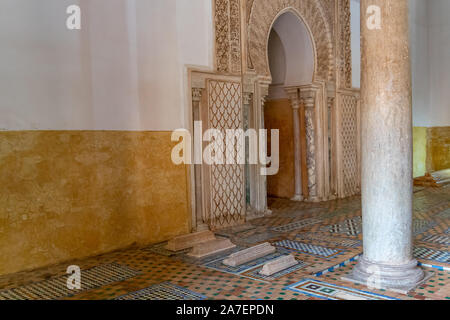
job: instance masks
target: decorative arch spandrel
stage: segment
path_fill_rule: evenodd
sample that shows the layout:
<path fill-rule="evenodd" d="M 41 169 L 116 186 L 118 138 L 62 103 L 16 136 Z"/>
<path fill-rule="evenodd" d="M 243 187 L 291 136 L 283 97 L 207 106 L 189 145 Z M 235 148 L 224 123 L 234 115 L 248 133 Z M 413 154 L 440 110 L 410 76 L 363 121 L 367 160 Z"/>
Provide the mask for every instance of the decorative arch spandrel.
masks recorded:
<path fill-rule="evenodd" d="M 247 6 L 248 22 L 247 28 L 248 36 L 248 47 L 249 65 L 259 76 L 270 77 L 270 72 L 267 55 L 267 45 L 269 34 L 274 22 L 281 13 L 290 9 L 299 15 L 310 30 L 316 53 L 316 79 L 331 81 L 335 80 L 335 66 L 333 36 L 333 22 L 329 19 L 333 8 L 328 8 L 329 3 L 317 0 L 247 0 Z M 322 6 L 325 4 L 327 9 Z"/>

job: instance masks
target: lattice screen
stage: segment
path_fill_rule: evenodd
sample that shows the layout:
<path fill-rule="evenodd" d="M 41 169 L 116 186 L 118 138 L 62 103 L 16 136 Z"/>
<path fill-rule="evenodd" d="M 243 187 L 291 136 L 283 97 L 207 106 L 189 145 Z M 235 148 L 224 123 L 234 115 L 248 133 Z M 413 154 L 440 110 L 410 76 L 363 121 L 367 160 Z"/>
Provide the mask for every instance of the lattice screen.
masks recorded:
<path fill-rule="evenodd" d="M 236 223 L 244 219 L 245 215 L 245 175 L 244 166 L 236 164 L 230 165 L 211 165 L 211 187 L 210 191 L 211 209 L 209 220 L 210 226 L 218 228 Z M 243 129 L 243 112 L 241 98 L 241 83 L 210 80 L 208 86 L 208 98 L 209 128 L 221 130 L 225 136 L 225 130 L 230 129 Z M 235 151 L 240 153 L 240 145 L 236 143 Z M 219 151 L 223 153 L 225 159 L 225 147 Z"/>
<path fill-rule="evenodd" d="M 341 96 L 341 101 L 340 105 L 341 111 L 341 132 L 340 132 L 342 156 L 341 156 L 343 175 L 343 191 L 346 197 L 356 194 L 360 191 L 359 171 L 358 142 L 359 137 L 358 134 L 358 100 L 356 96 L 346 94 Z"/>

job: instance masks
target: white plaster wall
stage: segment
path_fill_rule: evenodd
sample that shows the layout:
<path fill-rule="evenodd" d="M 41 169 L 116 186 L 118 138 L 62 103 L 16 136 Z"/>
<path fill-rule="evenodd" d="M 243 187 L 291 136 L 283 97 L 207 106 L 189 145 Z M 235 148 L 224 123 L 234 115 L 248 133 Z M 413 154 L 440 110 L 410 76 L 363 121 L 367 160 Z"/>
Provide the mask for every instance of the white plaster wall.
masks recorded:
<path fill-rule="evenodd" d="M 409 0 L 410 4 L 410 45 L 413 97 L 413 126 L 433 127 L 438 126 L 450 126 L 450 80 L 450 23 L 448 17 L 450 10 L 450 0 Z M 352 57 L 353 77 L 353 87 L 360 87 L 360 11 L 359 0 L 351 0 Z"/>
<path fill-rule="evenodd" d="M 210 0 L 1 0 L 0 4 L 0 100 L 0 130 L 172 130 L 186 125 L 185 104 L 185 64 L 212 67 L 212 9 Z M 79 4 L 82 10 L 82 31 L 70 31 L 65 28 L 66 8 L 72 4 Z"/>
<path fill-rule="evenodd" d="M 430 90 L 430 107 L 431 111 L 428 118 L 428 126 L 450 126 L 450 21 L 449 17 L 450 11 L 450 0 L 433 0 L 427 1 L 428 5 L 429 46 L 430 70 L 429 84 Z"/>
<path fill-rule="evenodd" d="M 430 66 L 428 28 L 428 1 L 420 0 L 410 0 L 410 50 L 411 60 L 413 107 L 413 120 L 414 126 L 428 126 L 430 123 L 431 110 L 430 101 Z"/>

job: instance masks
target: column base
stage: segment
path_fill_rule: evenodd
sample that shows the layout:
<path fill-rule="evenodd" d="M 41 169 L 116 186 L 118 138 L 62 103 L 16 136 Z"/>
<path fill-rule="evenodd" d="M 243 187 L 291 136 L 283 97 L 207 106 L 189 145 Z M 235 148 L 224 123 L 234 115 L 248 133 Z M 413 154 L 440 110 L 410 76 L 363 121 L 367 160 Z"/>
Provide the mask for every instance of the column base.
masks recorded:
<path fill-rule="evenodd" d="M 291 201 L 302 202 L 304 200 L 302 195 L 295 195 L 294 197 L 290 199 Z"/>
<path fill-rule="evenodd" d="M 308 197 L 310 198 L 304 200 L 305 202 L 312 203 L 317 203 L 321 202 L 321 198 L 320 200 L 319 197 L 315 196 L 311 197 Z"/>
<path fill-rule="evenodd" d="M 353 270 L 352 274 L 342 278 L 344 280 L 362 284 L 372 288 L 394 291 L 404 294 L 408 293 L 424 282 L 427 281 L 432 274 L 425 273 L 418 265 L 417 261 L 415 260 L 403 265 L 389 265 L 370 262 L 363 257 L 361 257 L 358 263 Z"/>
<path fill-rule="evenodd" d="M 267 209 L 264 211 L 258 211 L 252 208 L 247 208 L 246 219 L 244 220 L 249 221 L 266 217 L 272 215 L 272 211 L 268 209 Z"/>
<path fill-rule="evenodd" d="M 199 224 L 195 227 L 194 232 L 198 232 L 210 230 L 210 228 L 207 224 L 203 223 L 202 223 L 200 224 Z"/>

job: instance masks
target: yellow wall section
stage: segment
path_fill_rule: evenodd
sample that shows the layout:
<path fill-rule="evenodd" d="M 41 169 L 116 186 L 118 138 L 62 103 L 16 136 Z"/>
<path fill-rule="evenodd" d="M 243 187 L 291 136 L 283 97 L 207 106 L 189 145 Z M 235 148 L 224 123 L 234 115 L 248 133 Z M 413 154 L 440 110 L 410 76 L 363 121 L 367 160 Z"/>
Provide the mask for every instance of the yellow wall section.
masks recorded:
<path fill-rule="evenodd" d="M 414 160 L 413 162 L 414 166 L 414 177 L 419 177 L 424 176 L 426 172 L 427 154 L 427 128 L 423 127 L 414 127 L 413 134 L 413 138 Z"/>
<path fill-rule="evenodd" d="M 190 213 L 188 197 L 187 171 L 185 166 L 175 166 L 171 161 L 171 149 L 174 144 L 170 140 L 171 132 L 142 132 L 29 131 L 25 132 L 0 132 L 0 268 L 1 275 L 98 254 L 126 247 L 133 244 L 148 244 L 163 241 L 180 234 L 188 233 L 190 228 Z"/>
<path fill-rule="evenodd" d="M 431 171 L 438 171 L 448 169 L 450 168 L 450 127 L 435 127 L 428 129 L 428 169 Z"/>

